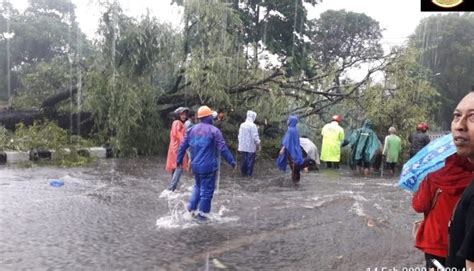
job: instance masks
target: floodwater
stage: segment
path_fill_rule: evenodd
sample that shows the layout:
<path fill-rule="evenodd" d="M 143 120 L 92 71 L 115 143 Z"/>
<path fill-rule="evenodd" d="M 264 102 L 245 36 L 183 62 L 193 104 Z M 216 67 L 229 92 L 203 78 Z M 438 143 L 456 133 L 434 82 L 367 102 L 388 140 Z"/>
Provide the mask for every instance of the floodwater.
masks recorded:
<path fill-rule="evenodd" d="M 257 164 L 255 176 L 251 179 L 241 177 L 224 164 L 218 192 L 214 197 L 210 222 L 198 224 L 185 212 L 185 204 L 190 194 L 192 179 L 190 175 L 183 175 L 178 193 L 165 192 L 170 175 L 164 171 L 164 160 L 160 158 L 98 160 L 91 167 L 66 169 L 43 167 L 34 168 L 0 167 L 0 269 L 70 269 L 187 270 L 370 270 L 386 268 L 423 267 L 423 257 L 421 252 L 412 247 L 411 224 L 420 217 L 410 209 L 411 195 L 397 187 L 397 179 L 366 178 L 356 177 L 347 169 L 303 173 L 299 186 L 292 185 L 289 173 L 279 173 L 270 161 Z M 54 187 L 48 183 L 56 178 L 65 182 L 64 186 Z"/>

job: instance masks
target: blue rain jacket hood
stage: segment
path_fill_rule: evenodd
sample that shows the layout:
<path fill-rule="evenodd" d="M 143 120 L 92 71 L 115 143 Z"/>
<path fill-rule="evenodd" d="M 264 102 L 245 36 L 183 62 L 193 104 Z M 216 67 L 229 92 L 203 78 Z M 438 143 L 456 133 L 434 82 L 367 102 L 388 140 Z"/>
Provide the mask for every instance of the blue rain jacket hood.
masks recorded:
<path fill-rule="evenodd" d="M 286 171 L 288 154 L 291 157 L 296 165 L 302 165 L 304 161 L 302 155 L 301 147 L 300 146 L 299 135 L 296 126 L 298 122 L 298 118 L 295 116 L 290 116 L 288 120 L 288 127 L 287 131 L 282 140 L 281 145 L 285 147 L 285 151 L 284 154 L 278 156 L 276 163 L 278 168 L 283 171 Z"/>

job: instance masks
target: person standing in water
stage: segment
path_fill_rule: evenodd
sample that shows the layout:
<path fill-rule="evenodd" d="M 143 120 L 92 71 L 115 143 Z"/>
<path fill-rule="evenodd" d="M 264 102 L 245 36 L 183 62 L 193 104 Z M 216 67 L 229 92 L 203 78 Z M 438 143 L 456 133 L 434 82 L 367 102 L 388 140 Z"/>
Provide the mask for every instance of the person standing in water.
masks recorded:
<path fill-rule="evenodd" d="M 241 124 L 239 129 L 238 140 L 238 150 L 240 154 L 241 164 L 240 168 L 242 176 L 252 176 L 255 162 L 257 148 L 260 150 L 260 140 L 257 127 L 255 123 L 254 124 L 257 114 L 253 111 L 247 111 L 246 121 Z"/>
<path fill-rule="evenodd" d="M 235 169 L 236 163 L 231 153 L 226 145 L 223 137 L 219 129 L 213 126 L 212 110 L 207 106 L 201 106 L 198 111 L 198 118 L 200 122 L 192 127 L 188 130 L 184 139 L 179 148 L 176 162 L 178 167 L 182 166 L 186 150 L 189 148 L 192 156 L 191 166 L 195 181 L 187 209 L 193 214 L 197 211 L 196 218 L 199 220 L 207 220 L 207 215 L 211 209 L 211 203 L 215 188 L 216 174 L 218 167 L 218 163 L 217 159 L 219 152 L 228 163 Z"/>
<path fill-rule="evenodd" d="M 292 181 L 296 183 L 300 181 L 300 170 L 305 167 L 300 144 L 298 131 L 296 127 L 299 119 L 295 116 L 290 116 L 288 120 L 288 127 L 287 131 L 284 136 L 281 143 L 281 148 L 276 163 L 278 168 L 283 171 L 286 171 L 287 163 L 289 164 L 292 171 Z"/>
<path fill-rule="evenodd" d="M 359 172 L 366 177 L 370 175 L 371 169 L 371 162 L 375 155 L 376 151 L 380 149 L 380 144 L 378 139 L 375 133 L 372 128 L 372 122 L 369 118 L 364 121 L 363 127 L 358 129 L 353 132 L 351 136 L 349 141 L 351 145 L 352 151 L 352 163 L 359 167 Z"/>
<path fill-rule="evenodd" d="M 326 162 L 327 168 L 339 168 L 340 159 L 341 155 L 341 145 L 345 137 L 343 128 L 339 124 L 342 119 L 341 115 L 334 115 L 331 122 L 327 124 L 322 128 L 321 135 L 323 136 L 322 145 L 321 155 L 320 159 L 325 162 Z"/>
<path fill-rule="evenodd" d="M 399 156 L 401 152 L 401 139 L 396 134 L 396 128 L 394 127 L 390 127 L 388 131 L 389 135 L 385 137 L 384 146 L 382 154 L 386 157 L 386 162 L 392 176 L 394 175 L 395 168 L 397 163 L 398 163 Z"/>
<path fill-rule="evenodd" d="M 187 119 L 187 114 L 189 109 L 185 107 L 178 107 L 174 112 L 178 115 L 177 119 L 173 121 L 170 132 L 170 140 L 165 171 L 171 172 L 172 176 L 168 190 L 173 191 L 177 188 L 181 175 L 182 169 L 177 170 L 176 159 L 179 146 L 183 140 L 186 131 L 184 125 L 184 124 Z M 187 155 L 184 160 L 184 168 L 188 167 L 187 166 Z"/>

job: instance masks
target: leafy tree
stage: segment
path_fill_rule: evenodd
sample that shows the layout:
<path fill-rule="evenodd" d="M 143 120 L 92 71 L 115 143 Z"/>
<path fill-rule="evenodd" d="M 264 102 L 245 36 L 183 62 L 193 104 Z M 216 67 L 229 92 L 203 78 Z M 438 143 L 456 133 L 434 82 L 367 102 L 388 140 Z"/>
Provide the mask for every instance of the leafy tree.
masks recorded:
<path fill-rule="evenodd" d="M 343 70 L 347 67 L 378 59 L 383 55 L 383 51 L 380 42 L 382 36 L 381 29 L 378 22 L 365 14 L 341 10 L 337 11 L 333 10 L 329 10 L 321 14 L 320 18 L 311 21 L 311 48 L 312 56 L 315 60 L 315 65 L 323 70 L 331 69 L 334 66 Z"/>
<path fill-rule="evenodd" d="M 156 103 L 163 91 L 158 83 L 159 78 L 166 78 L 166 71 L 157 69 L 169 66 L 171 59 L 167 53 L 176 46 L 173 40 L 174 35 L 169 27 L 158 23 L 156 19 L 148 15 L 138 21 L 123 14 L 119 5 L 115 3 L 108 6 L 102 18 L 99 32 L 105 38 L 100 42 L 101 53 L 96 57 L 96 61 L 86 76 L 87 106 L 92 112 L 100 135 L 103 141 L 108 141 L 120 155 L 140 154 L 151 154 L 163 149 L 163 144 L 166 134 L 162 133 L 163 121 Z"/>
<path fill-rule="evenodd" d="M 418 60 L 422 65 L 432 70 L 433 74 L 432 80 L 436 88 L 440 94 L 438 101 L 440 106 L 436 112 L 436 121 L 445 129 L 449 129 L 451 119 L 452 111 L 457 103 L 471 88 L 474 84 L 474 79 L 472 75 L 474 72 L 474 43 L 474 15 L 470 13 L 462 14 L 434 15 L 423 19 L 416 29 L 414 34 L 410 37 L 409 46 L 416 48 L 422 52 Z"/>
<path fill-rule="evenodd" d="M 432 75 L 430 70 L 422 66 L 418 62 L 419 52 L 413 49 L 401 48 L 396 48 L 388 66 L 384 70 L 384 82 L 376 84 L 364 91 L 361 103 L 361 109 L 363 118 L 370 118 L 374 123 L 378 136 L 386 135 L 389 127 L 393 126 L 397 128 L 399 134 L 402 138 L 407 139 L 409 134 L 413 132 L 417 123 L 424 122 L 430 122 L 436 104 L 436 100 L 438 93 L 432 85 L 430 79 Z"/>
<path fill-rule="evenodd" d="M 74 6 L 70 0 L 29 0 L 29 7 L 22 13 L 11 9 L 8 1 L 3 2 L 0 18 L 8 19 L 10 30 L 13 34 L 9 54 L 11 62 L 11 82 L 14 93 L 23 95 L 13 102 L 20 107 L 38 106 L 47 96 L 76 85 L 79 79 L 73 76 L 84 62 L 83 57 L 90 56 L 93 49 L 79 28 L 75 19 Z M 4 43 L 0 42 L 0 49 L 2 53 L 7 51 Z M 6 63 L 6 55 L 0 54 L 0 63 Z M 2 82 L 6 81 L 7 73 L 2 73 L 0 77 Z M 1 68 L 6 70 L 6 65 Z"/>

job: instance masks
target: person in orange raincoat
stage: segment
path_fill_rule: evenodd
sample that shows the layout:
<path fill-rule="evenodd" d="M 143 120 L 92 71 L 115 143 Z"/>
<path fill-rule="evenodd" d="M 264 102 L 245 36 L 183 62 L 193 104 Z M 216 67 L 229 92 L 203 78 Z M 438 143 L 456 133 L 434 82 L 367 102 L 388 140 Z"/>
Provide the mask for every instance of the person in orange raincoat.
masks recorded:
<path fill-rule="evenodd" d="M 165 170 L 173 173 L 177 167 L 176 160 L 179 146 L 183 140 L 186 131 L 183 123 L 187 120 L 187 113 L 189 109 L 185 107 L 178 107 L 174 112 L 178 114 L 178 118 L 173 121 L 170 132 L 170 142 L 167 156 L 167 160 Z M 184 157 L 183 164 L 183 168 L 187 168 L 187 156 Z"/>

